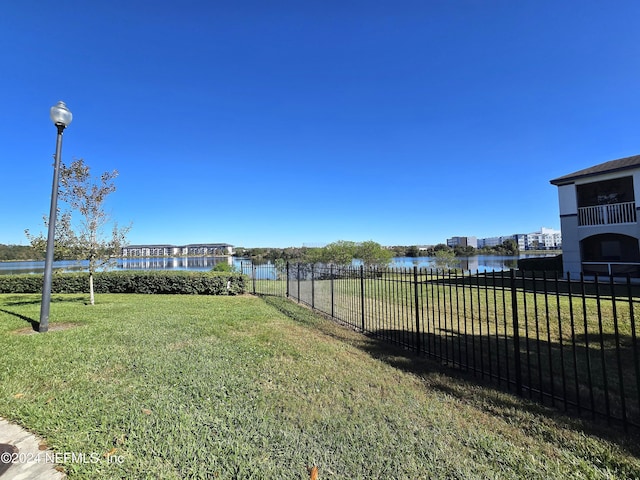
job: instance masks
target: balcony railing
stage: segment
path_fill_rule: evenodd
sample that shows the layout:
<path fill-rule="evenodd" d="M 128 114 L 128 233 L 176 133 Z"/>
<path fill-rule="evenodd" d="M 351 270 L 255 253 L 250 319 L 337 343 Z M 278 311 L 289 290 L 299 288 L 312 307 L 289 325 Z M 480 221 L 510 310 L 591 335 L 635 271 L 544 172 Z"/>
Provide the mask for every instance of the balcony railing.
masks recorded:
<path fill-rule="evenodd" d="M 583 207 L 578 207 L 579 226 L 606 225 L 615 224 L 635 223 L 637 220 L 636 206 L 635 202 L 625 202 L 623 203 L 611 204 Z"/>
<path fill-rule="evenodd" d="M 582 262 L 582 270 L 585 275 L 596 275 L 608 277 L 611 276 L 624 278 L 628 275 L 636 278 L 640 277 L 640 263 L 636 262 Z"/>

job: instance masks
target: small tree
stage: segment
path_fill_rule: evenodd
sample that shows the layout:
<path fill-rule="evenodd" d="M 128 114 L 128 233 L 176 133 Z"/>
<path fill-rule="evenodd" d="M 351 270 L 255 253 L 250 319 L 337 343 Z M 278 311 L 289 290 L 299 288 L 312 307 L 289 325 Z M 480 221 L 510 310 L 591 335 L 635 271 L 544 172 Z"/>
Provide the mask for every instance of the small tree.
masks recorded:
<path fill-rule="evenodd" d="M 68 245 L 75 253 L 76 258 L 88 260 L 90 304 L 94 306 L 94 273 L 99 269 L 106 269 L 113 265 L 115 256 L 120 256 L 121 248 L 125 243 L 130 226 L 119 228 L 117 222 L 112 222 L 110 216 L 103 208 L 108 195 L 116 191 L 114 181 L 118 174 L 117 170 L 103 173 L 98 179 L 91 176 L 90 167 L 85 164 L 83 159 L 76 159 L 68 166 L 62 164 L 60 174 L 60 197 L 65 202 L 75 211 L 79 213 L 81 219 L 74 230 L 70 221 L 64 225 L 64 231 L 62 235 Z M 104 231 L 108 226 L 112 226 L 109 234 Z"/>

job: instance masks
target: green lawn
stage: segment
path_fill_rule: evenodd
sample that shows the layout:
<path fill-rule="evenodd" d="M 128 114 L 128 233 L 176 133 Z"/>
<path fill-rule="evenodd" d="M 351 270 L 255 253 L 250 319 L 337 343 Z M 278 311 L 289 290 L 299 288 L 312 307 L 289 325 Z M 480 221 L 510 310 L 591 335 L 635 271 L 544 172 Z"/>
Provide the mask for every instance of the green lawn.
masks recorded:
<path fill-rule="evenodd" d="M 415 347 L 419 338 L 421 348 L 430 356 L 475 372 L 483 371 L 481 375 L 515 383 L 513 306 L 508 276 L 491 275 L 487 278 L 470 276 L 450 276 L 436 278 L 423 273 L 415 276 L 411 271 L 385 273 L 381 278 L 352 276 L 330 280 L 290 282 L 290 295 L 356 328 L 363 329 L 389 341 Z M 634 350 L 636 339 L 631 311 L 640 312 L 637 296 L 630 299 L 627 285 L 618 285 L 613 299 L 606 284 L 599 285 L 600 299 L 594 297 L 594 284 L 584 285 L 586 296 L 582 295 L 580 284 L 574 283 L 569 297 L 566 283 L 527 281 L 525 291 L 519 278 L 516 301 L 519 323 L 520 372 L 524 394 L 548 401 L 552 396 L 557 405 L 567 404 L 638 424 L 640 417 L 638 366 Z M 268 280 L 256 284 L 258 292 L 270 293 Z M 419 325 L 421 336 L 414 335 Z"/>
<path fill-rule="evenodd" d="M 406 352 L 388 350 L 373 340 L 339 326 L 281 298 L 185 296 L 99 295 L 95 307 L 86 306 L 81 295 L 54 295 L 49 334 L 28 334 L 39 315 L 39 295 L 0 295 L 0 415 L 44 436 L 53 451 L 100 456 L 97 463 L 69 461 L 63 465 L 71 478 L 213 478 L 308 479 L 307 465 L 318 465 L 320 479 L 533 478 L 640 478 L 640 459 L 622 440 L 605 440 L 543 408 L 489 389 L 447 377 L 422 359 L 412 360 Z M 75 324 L 71 329 L 55 330 L 57 324 Z"/>

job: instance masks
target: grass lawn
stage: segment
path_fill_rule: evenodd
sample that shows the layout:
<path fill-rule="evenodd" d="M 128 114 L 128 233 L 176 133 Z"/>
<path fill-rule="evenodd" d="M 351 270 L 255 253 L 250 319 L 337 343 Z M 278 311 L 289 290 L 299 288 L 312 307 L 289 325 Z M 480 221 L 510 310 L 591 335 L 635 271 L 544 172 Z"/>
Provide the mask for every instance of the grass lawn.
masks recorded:
<path fill-rule="evenodd" d="M 70 479 L 79 478 L 211 478 L 308 479 L 307 466 L 318 465 L 319 479 L 536 478 L 640 478 L 637 441 L 594 435 L 581 425 L 525 400 L 446 376 L 433 365 L 343 328 L 281 298 L 185 296 L 99 295 L 95 307 L 86 306 L 81 295 L 53 295 L 49 334 L 28 334 L 39 315 L 39 295 L 0 295 L 0 415 L 43 436 L 54 451 L 99 456 L 97 463 L 68 460 L 64 465 Z M 75 324 L 72 328 L 54 330 L 58 324 Z"/>
<path fill-rule="evenodd" d="M 446 275 L 447 285 L 430 276 L 405 271 L 385 274 L 380 278 L 360 278 L 359 275 L 331 280 L 292 281 L 289 292 L 306 303 L 354 327 L 362 329 L 390 342 L 415 348 L 419 338 L 421 348 L 432 358 L 437 358 L 466 370 L 481 372 L 480 376 L 515 384 L 514 319 L 509 277 L 492 274 L 488 278 Z M 629 298 L 629 286 L 618 285 L 612 298 L 607 284 L 598 285 L 599 300 L 593 295 L 596 290 L 593 284 L 572 283 L 570 296 L 566 282 L 527 280 L 525 290 L 519 278 L 516 298 L 519 326 L 520 373 L 524 392 L 531 398 L 561 404 L 565 401 L 575 409 L 595 411 L 599 415 L 640 423 L 638 363 L 635 351 L 637 320 L 631 313 L 640 311 L 639 296 Z M 268 280 L 256 285 L 268 293 Z M 419 325 L 421 336 L 414 334 Z"/>

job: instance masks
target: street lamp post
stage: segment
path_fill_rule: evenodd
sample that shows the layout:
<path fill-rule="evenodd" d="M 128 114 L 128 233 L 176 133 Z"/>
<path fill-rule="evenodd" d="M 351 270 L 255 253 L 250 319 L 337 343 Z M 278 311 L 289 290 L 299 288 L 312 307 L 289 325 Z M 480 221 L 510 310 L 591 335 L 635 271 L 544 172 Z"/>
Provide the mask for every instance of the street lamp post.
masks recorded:
<path fill-rule="evenodd" d="M 50 117 L 57 128 L 57 135 L 53 182 L 51 200 L 50 212 L 48 224 L 48 232 L 46 249 L 44 278 L 39 327 L 39 333 L 46 333 L 48 329 L 52 281 L 52 266 L 54 257 L 55 226 L 57 214 L 57 204 L 59 177 L 63 131 L 72 122 L 72 113 L 69 111 L 64 102 L 60 101 L 50 109 Z"/>

